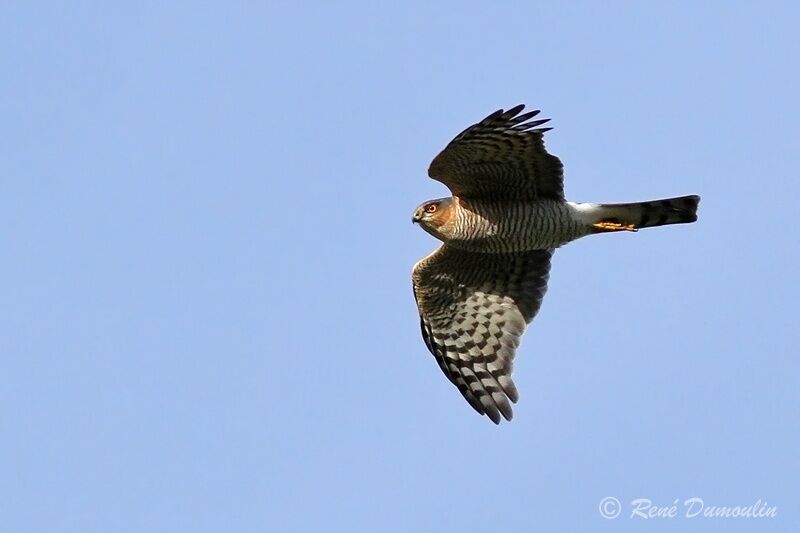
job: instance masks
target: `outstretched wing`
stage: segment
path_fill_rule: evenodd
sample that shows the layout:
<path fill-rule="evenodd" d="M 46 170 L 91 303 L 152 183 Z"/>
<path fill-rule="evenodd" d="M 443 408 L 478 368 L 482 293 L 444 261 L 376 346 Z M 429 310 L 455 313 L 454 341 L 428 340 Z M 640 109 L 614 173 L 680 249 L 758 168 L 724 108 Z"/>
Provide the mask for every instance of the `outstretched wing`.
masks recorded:
<path fill-rule="evenodd" d="M 428 172 L 430 177 L 447 185 L 454 196 L 493 199 L 510 199 L 529 200 L 546 198 L 563 200 L 563 166 L 560 160 L 545 150 L 542 134 L 552 128 L 536 128 L 550 119 L 528 121 L 539 114 L 538 110 L 520 114 L 525 105 L 519 105 L 507 111 L 499 110 L 460 133 L 448 145 L 432 162 Z"/>
<path fill-rule="evenodd" d="M 488 415 L 495 423 L 500 423 L 500 415 L 511 421 L 512 411 L 509 401 L 516 402 L 519 396 L 511 377 L 514 355 L 526 326 L 538 311 L 547 286 L 552 250 L 538 250 L 520 253 L 486 254 L 467 252 L 445 244 L 415 265 L 412 276 L 414 292 L 419 310 L 423 339 L 444 373 L 477 412 Z"/>

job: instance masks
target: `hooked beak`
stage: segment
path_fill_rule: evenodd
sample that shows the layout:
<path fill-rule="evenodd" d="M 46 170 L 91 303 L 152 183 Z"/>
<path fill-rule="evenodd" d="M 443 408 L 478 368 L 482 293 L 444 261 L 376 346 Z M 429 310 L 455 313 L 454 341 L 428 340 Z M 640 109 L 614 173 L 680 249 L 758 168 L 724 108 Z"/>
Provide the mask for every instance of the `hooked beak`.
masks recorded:
<path fill-rule="evenodd" d="M 421 219 L 420 214 L 417 212 L 412 215 L 412 223 L 419 223 Z"/>

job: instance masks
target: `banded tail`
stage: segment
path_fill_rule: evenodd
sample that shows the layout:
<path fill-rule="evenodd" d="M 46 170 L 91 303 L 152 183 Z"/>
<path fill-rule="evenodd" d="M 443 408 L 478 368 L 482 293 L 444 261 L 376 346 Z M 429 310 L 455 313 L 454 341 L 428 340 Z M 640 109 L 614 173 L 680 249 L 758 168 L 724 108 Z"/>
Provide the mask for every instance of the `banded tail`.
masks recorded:
<path fill-rule="evenodd" d="M 697 220 L 697 209 L 700 197 L 695 195 L 644 202 L 611 204 L 593 204 L 592 214 L 594 219 L 591 223 L 595 233 L 624 230 L 633 231 L 643 228 L 674 224 L 691 223 Z"/>

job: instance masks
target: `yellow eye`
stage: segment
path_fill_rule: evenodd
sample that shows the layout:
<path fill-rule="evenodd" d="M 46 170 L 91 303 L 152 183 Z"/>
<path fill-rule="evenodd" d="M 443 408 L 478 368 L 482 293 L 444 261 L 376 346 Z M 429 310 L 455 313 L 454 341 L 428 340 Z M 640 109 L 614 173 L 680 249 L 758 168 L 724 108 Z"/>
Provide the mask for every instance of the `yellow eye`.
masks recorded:
<path fill-rule="evenodd" d="M 428 213 L 432 213 L 436 212 L 437 208 L 437 205 L 435 204 L 430 204 L 426 206 L 425 211 Z"/>

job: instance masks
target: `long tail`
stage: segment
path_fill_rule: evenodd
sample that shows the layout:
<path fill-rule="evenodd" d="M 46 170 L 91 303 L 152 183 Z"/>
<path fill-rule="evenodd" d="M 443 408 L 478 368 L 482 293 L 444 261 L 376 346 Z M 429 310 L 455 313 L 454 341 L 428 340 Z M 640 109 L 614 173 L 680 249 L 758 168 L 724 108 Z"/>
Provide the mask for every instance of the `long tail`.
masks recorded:
<path fill-rule="evenodd" d="M 696 195 L 686 196 L 645 202 L 610 204 L 594 204 L 592 211 L 593 218 L 591 222 L 594 232 L 598 233 L 602 232 L 626 230 L 633 231 L 643 228 L 674 224 L 691 223 L 697 221 L 697 209 L 700 197 Z"/>

